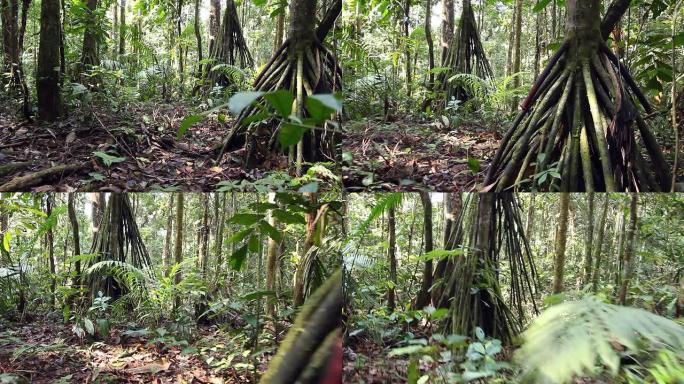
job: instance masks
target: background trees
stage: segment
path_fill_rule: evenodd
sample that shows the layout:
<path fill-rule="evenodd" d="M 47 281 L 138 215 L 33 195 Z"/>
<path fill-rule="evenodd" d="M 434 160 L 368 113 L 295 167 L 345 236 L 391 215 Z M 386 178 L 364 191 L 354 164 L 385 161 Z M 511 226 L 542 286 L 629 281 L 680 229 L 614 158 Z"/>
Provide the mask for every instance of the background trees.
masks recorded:
<path fill-rule="evenodd" d="M 341 204 L 333 194 L 317 194 L 308 198 L 295 194 L 215 194 L 180 194 L 3 194 L 0 200 L 0 316 L 2 348 L 0 360 L 4 362 L 5 352 L 29 344 L 44 328 L 30 326 L 34 320 L 51 317 L 49 328 L 64 330 L 75 343 L 97 343 L 98 357 L 117 358 L 110 348 L 153 348 L 174 364 L 159 371 L 146 371 L 146 364 L 159 364 L 137 355 L 133 375 L 162 375 L 178 368 L 180 375 L 194 371 L 170 355 L 184 354 L 198 360 L 203 377 L 221 377 L 230 382 L 257 382 L 268 366 L 266 360 L 282 344 L 285 365 L 268 371 L 277 377 L 304 377 L 315 381 L 341 368 L 340 319 L 343 298 L 340 250 L 343 244 L 340 212 Z M 63 367 L 71 372 L 73 360 L 90 359 L 95 355 L 81 356 L 69 341 L 53 350 L 65 356 Z M 18 331 L 26 325 L 32 334 L 7 342 L 6 333 Z M 71 373 L 80 380 L 91 374 L 87 363 Z M 65 370 L 52 370 L 47 363 L 41 376 L 58 378 Z M 36 355 L 20 353 L 12 366 L 21 366 Z M 298 327 L 316 330 L 311 336 L 298 331 L 286 336 L 295 321 Z M 296 271 L 301 270 L 301 291 L 295 304 Z M 299 253 L 304 249 L 309 238 L 311 251 Z M 292 364 L 293 353 L 304 353 Z M 166 237 L 172 231 L 172 245 Z M 122 371 L 115 375 L 132 375 Z M 310 223 L 305 217 L 312 214 Z"/>
<path fill-rule="evenodd" d="M 668 359 L 684 347 L 684 328 L 665 318 L 676 319 L 682 262 L 680 253 L 682 222 L 682 195 L 572 194 L 464 195 L 456 217 L 452 216 L 459 195 L 380 194 L 350 197 L 350 221 L 361 235 L 345 255 L 345 264 L 349 266 L 349 285 L 356 292 L 350 299 L 350 331 L 347 344 L 356 353 L 347 364 L 349 381 L 371 373 L 366 367 L 370 363 L 377 378 L 404 380 L 424 376 L 436 380 L 442 376 L 516 380 L 518 370 L 508 371 L 503 361 L 509 361 L 524 374 L 543 374 L 560 382 L 570 382 L 573 374 L 592 376 L 584 367 L 599 363 L 615 369 L 602 371 L 604 381 L 619 383 L 632 373 L 644 379 L 666 364 L 655 350 L 667 338 L 664 354 Z M 423 294 L 426 260 L 448 265 L 443 275 L 435 268 L 430 288 L 433 298 L 421 306 L 414 305 Z M 615 340 L 609 335 L 627 326 L 644 344 L 601 350 Z M 390 206 L 396 213 L 396 280 L 392 279 L 391 263 L 385 256 L 392 244 L 389 240 Z M 434 251 L 425 249 L 425 215 L 432 217 L 431 230 L 446 235 L 434 238 Z M 644 369 L 636 373 L 625 365 L 609 365 L 621 356 L 639 358 Z M 502 352 L 502 345 L 521 342 L 520 359 L 510 359 Z M 683 362 L 676 358 L 665 377 L 678 377 Z M 387 294 L 394 290 L 396 306 L 385 306 Z M 427 196 L 435 209 L 426 213 L 422 208 Z M 587 239 L 591 239 L 591 261 L 587 259 Z M 549 342 L 559 347 L 549 350 Z"/>

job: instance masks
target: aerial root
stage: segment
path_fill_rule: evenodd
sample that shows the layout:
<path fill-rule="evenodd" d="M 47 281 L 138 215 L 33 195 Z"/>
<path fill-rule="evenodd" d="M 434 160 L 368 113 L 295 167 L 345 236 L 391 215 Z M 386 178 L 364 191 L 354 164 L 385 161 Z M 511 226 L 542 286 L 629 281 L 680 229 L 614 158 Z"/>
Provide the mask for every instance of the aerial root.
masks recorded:
<path fill-rule="evenodd" d="M 569 44 L 565 43 L 550 60 L 521 105 L 522 110 L 505 136 L 488 172 L 483 190 L 500 192 L 512 188 L 539 190 L 582 191 L 657 191 L 669 189 L 670 171 L 656 140 L 633 101 L 633 96 L 647 113 L 652 109 L 632 78 L 616 57 L 604 45 L 587 58 L 573 61 L 568 52 Z M 635 134 L 634 122 L 638 128 L 640 141 Z M 540 177 L 544 172 L 550 172 L 552 176 Z M 648 154 L 648 162 L 643 156 Z"/>
<path fill-rule="evenodd" d="M 333 53 L 319 42 L 317 40 L 311 47 L 303 52 L 303 90 L 305 97 L 317 93 L 328 93 L 338 91 L 342 80 L 342 71 L 337 62 Z M 297 61 L 291 51 L 292 42 L 288 39 L 280 47 L 255 80 L 254 85 L 255 91 L 268 93 L 283 89 L 290 90 L 297 96 Z M 273 121 L 253 121 L 263 109 L 263 101 L 243 110 L 224 141 L 216 161 L 220 162 L 228 149 L 245 145 L 247 164 L 248 168 L 253 165 L 260 151 L 257 147 L 257 140 L 260 133 L 258 128 L 262 126 L 273 126 Z M 276 127 L 270 130 L 270 138 L 267 145 L 267 150 L 275 147 Z"/>

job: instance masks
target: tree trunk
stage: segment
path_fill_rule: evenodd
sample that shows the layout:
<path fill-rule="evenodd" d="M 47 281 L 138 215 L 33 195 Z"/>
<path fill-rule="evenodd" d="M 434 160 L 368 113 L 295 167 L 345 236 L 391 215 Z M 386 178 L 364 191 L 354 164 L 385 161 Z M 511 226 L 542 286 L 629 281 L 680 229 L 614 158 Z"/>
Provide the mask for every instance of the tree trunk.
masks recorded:
<path fill-rule="evenodd" d="M 195 11 L 194 30 L 197 43 L 198 59 L 200 63 L 203 59 L 203 47 L 200 22 L 200 0 L 195 0 Z M 198 68 L 198 78 L 201 73 L 201 64 Z"/>
<path fill-rule="evenodd" d="M 118 54 L 121 61 L 126 52 L 125 39 L 126 27 L 127 29 L 126 20 L 126 8 L 127 4 L 126 0 L 121 0 L 119 22 L 119 37 Z"/>
<path fill-rule="evenodd" d="M 273 54 L 277 53 L 277 52 L 282 45 L 284 40 L 284 34 L 285 16 L 286 10 L 284 9 L 277 15 L 276 26 L 276 31 L 274 41 L 274 47 Z"/>
<path fill-rule="evenodd" d="M 51 225 L 46 232 L 46 238 L 48 254 L 48 258 L 50 273 L 51 274 L 50 279 L 51 306 L 54 307 L 55 306 L 56 298 L 55 294 L 56 288 L 56 270 L 54 250 L 54 232 Z M 48 193 L 46 201 L 46 215 L 49 219 L 53 213 L 54 195 Z"/>
<path fill-rule="evenodd" d="M 683 275 L 680 279 L 679 284 L 679 288 L 678 292 L 676 309 L 675 314 L 675 318 L 678 318 L 684 316 L 684 277 Z"/>
<path fill-rule="evenodd" d="M 592 284 L 592 291 L 597 292 L 600 275 L 602 264 L 602 249 L 604 240 L 605 228 L 606 221 L 609 203 L 609 196 L 606 194 L 602 213 L 599 225 L 596 243 L 594 247 L 594 254 L 595 266 L 593 271 Z"/>
<path fill-rule="evenodd" d="M 184 229 L 183 225 L 184 207 L 184 193 L 178 193 L 176 197 L 176 222 L 175 245 L 174 256 L 176 265 L 183 262 L 183 239 Z M 177 286 L 182 282 L 182 275 L 180 270 L 174 275 L 174 281 Z M 177 294 L 175 301 L 175 309 L 180 308 L 181 298 Z"/>
<path fill-rule="evenodd" d="M 203 215 L 201 231 L 201 240 L 200 249 L 202 264 L 202 273 L 203 279 L 206 279 L 208 275 L 209 253 L 208 245 L 209 239 L 209 195 L 205 193 L 202 195 Z"/>
<path fill-rule="evenodd" d="M 421 192 L 420 196 L 423 207 L 424 221 L 424 250 L 425 254 L 433 251 L 433 235 L 432 204 L 431 198 L 429 192 Z M 433 260 L 426 260 L 425 263 L 423 273 L 422 284 L 415 303 L 414 308 L 419 310 L 429 305 L 431 300 L 430 293 L 433 283 Z"/>
<path fill-rule="evenodd" d="M 94 66 L 100 65 L 97 41 L 97 26 L 95 25 L 98 21 L 95 15 L 98 7 L 98 0 L 87 0 L 88 15 L 84 32 L 82 55 L 81 59 L 84 72 L 89 70 Z"/>
<path fill-rule="evenodd" d="M 452 250 L 457 246 L 454 235 L 457 225 L 457 220 L 461 213 L 461 194 L 455 193 L 450 193 L 445 196 L 445 223 L 443 241 L 444 249 L 448 250 Z M 443 258 L 438 261 L 433 274 L 433 282 L 432 299 L 433 305 L 439 308 L 448 305 L 447 300 L 442 300 L 446 282 L 444 280 L 450 267 L 451 267 L 449 258 Z"/>
<path fill-rule="evenodd" d="M 410 106 L 412 94 L 412 81 L 411 58 L 411 52 L 409 44 L 410 38 L 410 12 L 411 0 L 405 0 L 403 6 L 404 13 L 403 16 L 404 20 L 402 21 L 405 43 L 404 49 L 405 69 L 405 77 L 407 93 L 407 98 L 409 105 L 410 110 Z"/>
<path fill-rule="evenodd" d="M 279 246 L 278 241 L 270 237 L 268 238 L 267 255 L 267 265 L 266 290 L 272 292 L 276 293 L 276 296 L 267 298 L 266 309 L 266 316 L 271 322 L 271 327 L 274 333 L 274 339 L 276 343 L 278 334 L 277 327 L 277 310 L 276 305 L 278 301 L 276 281 L 278 273 L 278 266 Z M 278 223 L 271 210 L 269 211 L 268 218 L 268 223 L 273 228 L 278 229 Z M 276 204 L 276 193 L 269 193 L 269 204 Z"/>
<path fill-rule="evenodd" d="M 173 235 L 173 216 L 174 198 L 173 194 L 169 194 L 169 201 L 167 207 L 167 215 L 166 230 L 164 246 L 162 257 L 162 261 L 164 268 L 164 275 L 167 276 L 169 275 L 169 270 L 171 266 L 171 251 Z"/>
<path fill-rule="evenodd" d="M 308 261 L 316 257 L 314 248 L 314 242 L 316 234 L 316 229 L 318 210 L 310 210 L 305 214 L 306 228 L 306 234 L 300 256 L 300 260 L 295 270 L 293 289 L 293 305 L 296 307 L 303 305 L 306 299 L 306 290 L 308 275 L 307 269 L 309 265 Z M 306 193 L 304 197 L 312 203 L 316 202 L 317 196 L 313 193 Z"/>
<path fill-rule="evenodd" d="M 451 42 L 454 35 L 455 16 L 454 11 L 454 0 L 442 0 L 442 15 L 441 56 L 441 65 L 445 66 L 450 48 Z"/>
<path fill-rule="evenodd" d="M 432 12 L 432 0 L 426 0 L 425 14 L 426 12 L 425 21 L 425 30 L 426 38 L 428 49 L 428 67 L 429 71 L 427 88 L 428 92 L 427 98 L 424 103 L 424 110 L 429 104 L 432 97 L 432 92 L 434 87 L 435 77 L 434 73 L 435 63 L 434 46 L 431 26 Z"/>
<path fill-rule="evenodd" d="M 392 285 L 388 287 L 387 298 L 389 311 L 392 312 L 396 309 L 396 296 L 397 274 L 396 243 L 396 216 L 395 207 L 390 207 L 388 211 L 388 253 L 389 275 L 389 283 Z"/>
<path fill-rule="evenodd" d="M 60 15 L 61 13 L 59 0 L 44 0 L 41 4 L 41 17 L 40 40 L 38 59 L 38 66 L 36 78 L 37 87 L 39 118 L 48 122 L 52 122 L 58 119 L 62 112 L 62 103 L 60 89 L 60 42 L 61 36 Z"/>
<path fill-rule="evenodd" d="M 518 74 L 521 70 L 521 58 L 522 54 L 521 50 L 522 28 L 523 0 L 516 0 L 516 6 L 515 4 L 516 11 L 515 20 L 513 25 L 514 29 L 513 50 L 512 55 L 512 70 L 511 75 Z M 520 76 L 515 76 L 513 80 L 513 88 L 516 89 L 520 86 Z M 518 100 L 516 96 L 513 101 L 513 111 L 517 110 L 518 106 Z"/>
<path fill-rule="evenodd" d="M 219 197 L 221 197 L 221 201 L 219 211 L 216 217 L 217 222 L 215 223 L 216 229 L 215 247 L 216 257 L 216 273 L 215 273 L 217 280 L 220 272 L 223 268 L 223 240 L 225 224 L 226 200 L 226 193 L 220 194 L 216 194 L 215 204 L 219 207 Z"/>
<path fill-rule="evenodd" d="M 563 292 L 564 286 L 563 278 L 564 280 L 565 257 L 568 223 L 570 196 L 567 192 L 560 195 L 560 204 L 559 225 L 556 234 L 556 239 L 554 269 L 553 294 L 559 294 Z"/>
<path fill-rule="evenodd" d="M 209 57 L 214 57 L 216 50 L 219 34 L 221 30 L 221 0 L 210 0 L 209 28 L 209 44 L 208 48 L 209 52 Z"/>
<path fill-rule="evenodd" d="M 588 203 L 587 224 L 587 230 L 585 244 L 585 258 L 584 273 L 582 281 L 583 286 L 591 282 L 593 262 L 593 251 L 592 247 L 594 232 L 594 193 L 591 192 L 587 194 Z"/>
<path fill-rule="evenodd" d="M 630 207 L 630 221 L 626 239 L 626 247 L 623 259 L 623 273 L 620 290 L 618 298 L 618 304 L 625 305 L 629 288 L 634 272 L 634 266 L 635 242 L 637 227 L 637 212 L 638 194 L 635 193 L 631 194 Z"/>
<path fill-rule="evenodd" d="M 75 193 L 68 193 L 68 212 L 69 220 L 71 225 L 74 247 L 74 256 L 78 256 L 81 255 L 80 243 L 79 226 L 75 208 Z M 74 279 L 74 285 L 80 288 L 81 284 L 81 261 L 76 259 L 75 264 L 76 275 Z"/>

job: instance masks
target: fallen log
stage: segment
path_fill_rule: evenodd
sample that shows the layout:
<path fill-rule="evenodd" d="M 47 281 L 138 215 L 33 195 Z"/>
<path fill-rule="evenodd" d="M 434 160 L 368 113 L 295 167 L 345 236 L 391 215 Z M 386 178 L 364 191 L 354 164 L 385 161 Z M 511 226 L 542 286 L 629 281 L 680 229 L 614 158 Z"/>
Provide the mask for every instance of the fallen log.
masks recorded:
<path fill-rule="evenodd" d="M 14 192 L 27 191 L 27 188 L 40 184 L 57 176 L 78 171 L 85 167 L 85 163 L 80 163 L 78 164 L 70 164 L 60 165 L 42 170 L 23 176 L 16 177 L 4 184 L 0 185 L 0 192 Z"/>
<path fill-rule="evenodd" d="M 0 166 L 0 177 L 2 177 L 20 171 L 29 167 L 35 164 L 34 162 L 12 162 L 5 165 Z"/>

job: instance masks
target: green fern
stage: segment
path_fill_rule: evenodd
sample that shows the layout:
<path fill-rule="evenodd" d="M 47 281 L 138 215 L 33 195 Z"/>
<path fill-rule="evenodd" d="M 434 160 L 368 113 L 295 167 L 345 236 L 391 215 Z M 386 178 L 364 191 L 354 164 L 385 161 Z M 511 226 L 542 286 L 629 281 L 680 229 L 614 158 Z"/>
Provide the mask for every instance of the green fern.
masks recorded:
<path fill-rule="evenodd" d="M 111 260 L 106 260 L 94 264 L 87 269 L 84 274 L 87 276 L 111 276 L 117 279 L 121 283 L 125 285 L 130 291 L 144 291 L 146 287 L 151 281 L 149 274 L 145 271 L 136 267 L 131 264 L 119 261 Z"/>
<path fill-rule="evenodd" d="M 525 342 L 516 355 L 524 368 L 524 375 L 529 376 L 540 375 L 536 382 L 565 383 L 571 382 L 573 378 L 595 373 L 605 365 L 613 375 L 619 374 L 621 353 L 617 349 L 625 348 L 627 353 L 635 353 L 642 349 L 642 342 L 647 341 L 651 343 L 650 348 L 684 351 L 684 329 L 675 322 L 640 309 L 606 304 L 593 297 L 589 297 L 579 301 L 567 302 L 551 307 L 536 319 L 528 331 L 524 335 Z"/>

